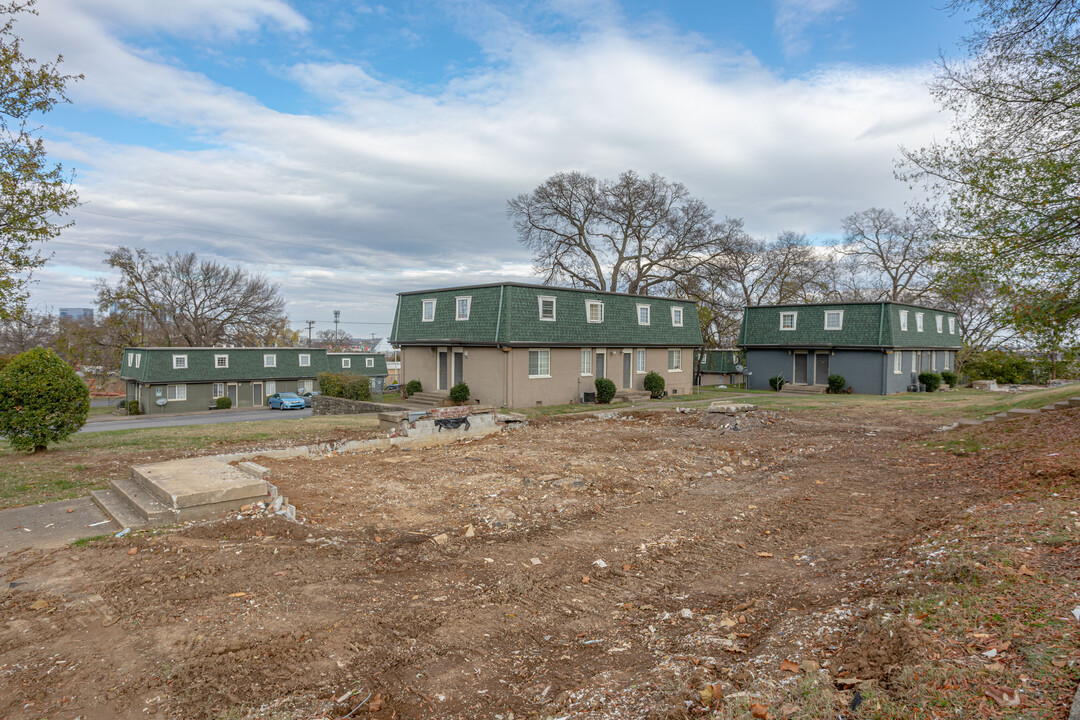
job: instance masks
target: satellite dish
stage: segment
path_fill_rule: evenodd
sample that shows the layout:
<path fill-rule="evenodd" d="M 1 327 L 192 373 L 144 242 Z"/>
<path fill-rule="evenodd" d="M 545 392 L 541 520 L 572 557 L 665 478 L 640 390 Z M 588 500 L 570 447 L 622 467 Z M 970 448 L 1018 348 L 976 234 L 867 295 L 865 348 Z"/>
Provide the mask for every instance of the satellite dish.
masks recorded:
<path fill-rule="evenodd" d="M 166 405 L 168 401 L 164 398 L 160 398 L 155 401 L 156 406 L 162 406 Z"/>
<path fill-rule="evenodd" d="M 738 372 L 743 372 L 744 368 L 745 367 L 741 364 L 735 364 L 735 370 Z"/>

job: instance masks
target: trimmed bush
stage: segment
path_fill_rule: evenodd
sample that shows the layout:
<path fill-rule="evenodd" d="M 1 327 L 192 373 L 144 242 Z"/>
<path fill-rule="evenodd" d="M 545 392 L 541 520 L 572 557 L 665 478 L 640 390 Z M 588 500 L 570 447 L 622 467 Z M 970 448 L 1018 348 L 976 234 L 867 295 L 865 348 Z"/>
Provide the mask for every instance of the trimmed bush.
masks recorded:
<path fill-rule="evenodd" d="M 414 395 L 423 391 L 422 384 L 420 380 L 409 380 L 405 386 L 405 392 L 406 396 Z"/>
<path fill-rule="evenodd" d="M 828 387 L 828 393 L 839 394 L 843 392 L 846 384 L 846 380 L 842 375 L 836 374 L 832 374 L 827 377 Z"/>
<path fill-rule="evenodd" d="M 769 383 L 770 387 L 775 391 L 779 392 L 786 383 L 786 380 L 782 374 L 770 378 Z"/>
<path fill-rule="evenodd" d="M 359 401 L 367 401 L 371 399 L 369 378 L 350 373 L 333 373 L 325 372 L 318 375 L 321 393 L 327 396 Z"/>
<path fill-rule="evenodd" d="M 38 451 L 69 437 L 85 424 L 89 411 L 89 390 L 72 368 L 50 349 L 35 348 L 13 358 L 0 374 L 0 436 L 6 436 L 14 449 L 24 451 Z"/>
<path fill-rule="evenodd" d="M 596 395 L 596 402 L 599 404 L 606 404 L 611 402 L 615 395 L 617 390 L 614 382 L 607 378 L 597 378 L 594 383 Z"/>
<path fill-rule="evenodd" d="M 449 396 L 452 402 L 456 405 L 460 405 L 468 402 L 470 395 L 470 390 L 467 384 L 463 382 L 460 382 L 449 389 Z"/>
<path fill-rule="evenodd" d="M 231 398 L 226 396 L 224 397 L 220 397 L 216 399 L 216 405 L 217 409 L 230 409 L 232 405 Z"/>
<path fill-rule="evenodd" d="M 918 375 L 918 379 L 921 384 L 924 385 L 927 392 L 934 392 L 940 387 L 942 380 L 942 376 L 937 373 L 931 372 L 923 372 Z"/>
<path fill-rule="evenodd" d="M 645 376 L 643 380 L 643 388 L 651 393 L 652 398 L 659 398 L 663 396 L 665 385 L 665 380 L 663 376 L 654 371 L 650 371 Z"/>
<path fill-rule="evenodd" d="M 940 374 L 943 382 L 947 384 L 951 387 L 956 387 L 958 382 L 958 377 L 956 373 L 952 371 L 948 370 L 943 370 Z"/>
<path fill-rule="evenodd" d="M 142 413 L 140 402 L 136 400 L 132 400 L 126 402 L 126 408 L 128 415 L 141 415 Z"/>

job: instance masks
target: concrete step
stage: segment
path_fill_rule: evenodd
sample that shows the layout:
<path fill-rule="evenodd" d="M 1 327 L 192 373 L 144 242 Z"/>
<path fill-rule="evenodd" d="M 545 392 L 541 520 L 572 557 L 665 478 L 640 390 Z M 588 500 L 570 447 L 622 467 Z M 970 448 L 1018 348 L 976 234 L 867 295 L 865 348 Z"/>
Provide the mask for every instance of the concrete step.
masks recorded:
<path fill-rule="evenodd" d="M 784 394 L 824 394 L 828 386 L 812 386 L 785 384 L 780 392 Z"/>
<path fill-rule="evenodd" d="M 411 403 L 428 407 L 440 407 L 447 399 L 449 395 L 437 392 L 426 391 L 411 395 L 408 399 Z"/>
<path fill-rule="evenodd" d="M 135 482 L 129 478 L 120 478 L 112 481 L 110 490 L 124 499 L 139 516 L 144 520 L 146 525 L 156 525 L 165 524 L 175 521 L 177 515 L 176 511 L 163 503 L 154 495 L 150 493 L 140 484 Z"/>
<path fill-rule="evenodd" d="M 623 389 L 618 389 L 614 397 L 614 401 L 619 402 L 637 402 L 651 399 L 651 393 L 643 390 Z"/>
<path fill-rule="evenodd" d="M 146 526 L 145 519 L 141 517 L 123 496 L 110 489 L 108 490 L 96 490 L 91 492 L 91 499 L 100 508 L 116 527 L 113 532 L 118 531 L 126 527 L 131 528 L 141 528 Z"/>
<path fill-rule="evenodd" d="M 1067 400 L 1070 406 L 1075 407 L 1080 407 L 1080 397 L 1072 397 Z"/>
<path fill-rule="evenodd" d="M 1039 414 L 1039 409 L 1032 409 L 1014 408 L 1001 413 L 1007 418 L 1017 418 L 1030 416 Z"/>
<path fill-rule="evenodd" d="M 1067 400 L 1062 401 L 1054 402 L 1051 406 L 1047 406 L 1048 408 L 1059 409 L 1065 409 L 1071 407 L 1071 403 Z"/>

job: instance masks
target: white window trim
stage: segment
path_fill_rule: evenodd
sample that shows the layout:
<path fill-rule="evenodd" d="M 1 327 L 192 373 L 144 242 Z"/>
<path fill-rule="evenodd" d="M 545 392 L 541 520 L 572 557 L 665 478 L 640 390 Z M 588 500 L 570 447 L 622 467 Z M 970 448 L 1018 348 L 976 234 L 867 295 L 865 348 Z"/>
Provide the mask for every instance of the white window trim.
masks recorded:
<path fill-rule="evenodd" d="M 264 354 L 264 368 L 277 368 L 276 359 L 276 354 Z"/>
<path fill-rule="evenodd" d="M 297 393 L 307 392 L 311 392 L 314 386 L 313 384 L 313 380 L 307 379 L 298 380 L 298 388 Z"/>
<path fill-rule="evenodd" d="M 127 365 L 131 368 L 134 364 L 134 353 L 128 351 L 127 356 Z"/>
<path fill-rule="evenodd" d="M 915 313 L 916 321 L 916 332 L 923 332 L 924 328 L 924 313 Z"/>
<path fill-rule="evenodd" d="M 267 399 L 269 396 L 277 393 L 275 380 L 268 380 L 264 382 L 264 392 Z"/>
<path fill-rule="evenodd" d="M 434 322 L 435 318 L 437 303 L 437 299 L 422 299 L 422 316 L 421 318 L 422 322 Z M 431 318 L 427 317 L 426 309 L 430 302 L 431 309 Z"/>
<path fill-rule="evenodd" d="M 351 369 L 351 358 L 341 358 L 341 368 L 346 369 Z"/>
<path fill-rule="evenodd" d="M 651 305 L 646 303 L 638 303 L 636 306 L 636 314 L 639 327 L 640 326 L 651 326 Z M 645 322 L 642 322 L 642 316 L 641 312 L 643 308 L 646 312 L 646 318 Z"/>
<path fill-rule="evenodd" d="M 936 361 L 936 351 L 929 351 L 930 359 L 930 372 L 937 372 Z"/>
<path fill-rule="evenodd" d="M 797 311 L 793 311 L 789 312 L 780 312 L 780 325 L 779 329 L 782 331 L 794 331 L 797 327 Z M 785 316 L 790 316 L 792 319 L 792 326 L 789 328 L 784 327 L 784 320 Z"/>
<path fill-rule="evenodd" d="M 551 322 L 555 322 L 557 317 L 557 306 L 556 297 L 552 296 L 537 296 L 538 304 L 538 316 L 540 321 Z M 551 317 L 544 317 L 544 313 L 543 309 L 545 301 L 551 301 Z"/>
<path fill-rule="evenodd" d="M 139 368 L 141 364 L 141 354 L 135 354 L 134 359 L 136 368 Z"/>
<path fill-rule="evenodd" d="M 375 359 L 373 358 L 365 358 L 365 366 L 368 368 L 374 368 L 375 364 Z"/>
<path fill-rule="evenodd" d="M 936 315 L 935 317 L 936 331 L 939 333 L 943 333 L 943 324 L 944 318 L 940 315 Z"/>
<path fill-rule="evenodd" d="M 311 361 L 311 354 L 298 354 L 298 367 L 310 367 Z"/>
<path fill-rule="evenodd" d="M 586 319 L 587 323 L 598 324 L 603 323 L 604 319 L 604 304 L 602 301 L 592 300 L 585 300 L 586 308 Z M 599 306 L 599 319 L 595 320 L 592 320 L 590 314 L 590 310 L 592 306 Z"/>
<path fill-rule="evenodd" d="M 908 318 L 909 312 L 905 310 L 901 310 L 899 312 L 900 326 L 900 330 L 905 333 L 908 329 Z"/>
<path fill-rule="evenodd" d="M 634 349 L 634 360 L 635 374 L 647 374 L 647 349 Z M 640 357 L 641 363 L 637 362 Z"/>
<path fill-rule="evenodd" d="M 903 373 L 903 351 L 894 351 L 893 364 L 893 373 L 894 375 Z"/>
<path fill-rule="evenodd" d="M 188 356 L 185 354 L 174 354 L 172 357 L 174 370 L 179 369 L 188 369 Z M 178 362 L 182 362 L 182 365 L 178 365 Z"/>
<path fill-rule="evenodd" d="M 221 382 L 214 382 L 212 388 L 212 397 L 214 400 L 227 395 L 225 383 Z M 220 392 L 218 391 L 220 386 Z"/>
<path fill-rule="evenodd" d="M 956 319 L 953 317 L 948 318 L 949 330 L 949 334 L 955 334 L 956 323 Z"/>
<path fill-rule="evenodd" d="M 680 374 L 683 370 L 682 357 L 682 348 L 668 348 L 668 372 L 673 373 L 679 372 Z M 671 363 L 672 353 L 677 353 L 678 361 L 678 367 L 671 367 Z"/>
<path fill-rule="evenodd" d="M 589 377 L 593 376 L 594 356 L 594 350 L 590 348 L 588 349 L 582 349 L 580 355 L 581 360 L 580 361 L 581 370 L 580 375 L 584 377 Z"/>
<path fill-rule="evenodd" d="M 471 311 L 471 304 L 472 296 L 459 296 L 455 298 L 455 312 L 457 321 L 468 321 Z M 464 317 L 461 314 L 460 304 L 463 299 L 466 304 Z"/>
<path fill-rule="evenodd" d="M 823 329 L 829 331 L 838 331 L 843 329 L 843 320 L 844 310 L 827 310 L 824 314 L 824 324 Z M 832 328 L 828 327 L 828 315 L 838 313 L 840 317 L 840 323 L 838 327 Z"/>
<path fill-rule="evenodd" d="M 680 307 L 671 307 L 672 325 L 674 327 L 683 327 L 684 308 Z M 676 322 L 676 315 L 678 315 L 678 319 Z"/>
<path fill-rule="evenodd" d="M 215 354 L 214 359 L 214 365 L 215 369 L 227 369 L 229 366 L 229 356 L 226 354 Z M 224 365 L 220 364 L 220 360 L 224 360 Z"/>
<path fill-rule="evenodd" d="M 529 348 L 529 355 L 533 352 L 542 353 L 547 353 L 548 363 L 548 370 L 547 374 L 528 375 L 529 379 L 536 379 L 551 378 L 550 369 L 550 349 L 540 348 Z M 539 365 L 539 354 L 538 357 L 538 373 L 540 368 Z M 529 369 L 527 365 L 527 373 Z M 527 361 L 528 363 L 528 356 Z"/>
<path fill-rule="evenodd" d="M 187 400 L 186 388 L 186 384 L 175 384 L 173 385 L 168 385 L 166 391 L 166 399 L 170 402 L 183 402 Z M 170 394 L 175 394 L 177 397 L 169 397 Z"/>

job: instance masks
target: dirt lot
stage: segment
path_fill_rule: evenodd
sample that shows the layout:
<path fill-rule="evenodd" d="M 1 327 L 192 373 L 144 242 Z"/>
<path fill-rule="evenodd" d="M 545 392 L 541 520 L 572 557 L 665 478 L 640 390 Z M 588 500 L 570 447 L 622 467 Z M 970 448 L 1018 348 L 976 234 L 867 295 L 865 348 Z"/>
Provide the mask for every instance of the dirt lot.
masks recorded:
<path fill-rule="evenodd" d="M 305 522 L 243 517 L 50 552 L 28 551 L 4 558 L 0 642 L 0 716 L 7 718 L 309 718 L 369 717 L 380 718 L 617 718 L 748 717 L 754 702 L 778 698 L 823 666 L 845 712 L 856 688 L 884 682 L 932 642 L 920 619 L 884 626 L 879 610 L 913 588 L 928 537 L 1007 493 L 964 456 L 923 446 L 939 439 L 929 418 L 884 410 L 850 411 L 824 418 L 820 412 L 759 412 L 731 427 L 730 418 L 667 411 L 607 418 L 555 417 L 513 431 L 439 448 L 263 462 L 298 509 Z M 813 717 L 806 706 L 771 704 L 771 716 Z M 1058 412 L 1057 422 L 1080 423 L 1080 410 Z M 986 717 L 973 705 L 963 717 Z"/>

